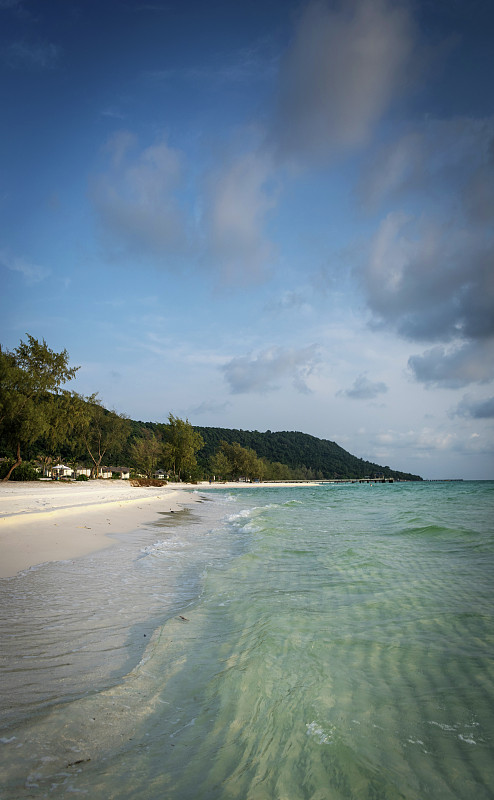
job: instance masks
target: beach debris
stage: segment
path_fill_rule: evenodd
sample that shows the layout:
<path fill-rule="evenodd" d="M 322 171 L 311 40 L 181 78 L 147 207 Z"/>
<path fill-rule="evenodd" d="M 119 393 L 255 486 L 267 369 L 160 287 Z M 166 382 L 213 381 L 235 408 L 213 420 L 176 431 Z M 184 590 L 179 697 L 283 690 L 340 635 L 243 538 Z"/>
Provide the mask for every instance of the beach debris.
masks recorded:
<path fill-rule="evenodd" d="M 182 620 L 183 621 L 187 621 L 188 623 L 189 619 L 181 615 L 180 614 L 178 618 Z"/>
<path fill-rule="evenodd" d="M 73 762 L 68 763 L 67 766 L 68 767 L 76 766 L 77 765 L 91 761 L 91 758 L 88 758 L 84 759 L 80 759 Z"/>

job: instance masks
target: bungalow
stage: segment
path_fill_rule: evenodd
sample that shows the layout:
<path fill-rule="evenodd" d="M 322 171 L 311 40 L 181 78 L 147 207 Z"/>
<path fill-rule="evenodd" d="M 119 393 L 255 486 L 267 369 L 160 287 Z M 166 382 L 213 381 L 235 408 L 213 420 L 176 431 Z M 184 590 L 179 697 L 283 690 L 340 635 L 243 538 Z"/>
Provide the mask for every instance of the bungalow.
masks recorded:
<path fill-rule="evenodd" d="M 160 480 L 167 480 L 168 476 L 168 472 L 167 471 L 163 469 L 158 469 L 160 470 L 155 471 L 154 476 L 155 479 Z"/>
<path fill-rule="evenodd" d="M 82 475 L 89 477 L 87 478 L 91 477 L 91 468 L 83 466 L 78 466 L 76 467 L 75 474 L 73 471 L 72 475 L 75 477 Z"/>
<path fill-rule="evenodd" d="M 99 473 L 98 477 L 101 479 L 107 479 L 112 478 L 112 472 L 110 468 L 105 466 L 101 466 L 99 469 Z"/>
<path fill-rule="evenodd" d="M 126 480 L 130 479 L 130 470 L 125 467 L 111 467 L 112 477 L 117 477 L 121 479 Z"/>
<path fill-rule="evenodd" d="M 61 478 L 70 478 L 72 475 L 72 469 L 65 465 L 60 463 L 60 464 L 54 466 L 51 470 L 51 474 L 53 479 L 57 480 Z"/>

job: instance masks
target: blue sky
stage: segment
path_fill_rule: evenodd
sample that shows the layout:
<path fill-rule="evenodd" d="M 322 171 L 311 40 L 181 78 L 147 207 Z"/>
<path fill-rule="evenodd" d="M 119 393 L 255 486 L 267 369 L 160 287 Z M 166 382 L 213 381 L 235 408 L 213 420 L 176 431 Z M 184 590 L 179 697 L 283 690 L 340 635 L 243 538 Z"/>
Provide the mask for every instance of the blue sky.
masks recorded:
<path fill-rule="evenodd" d="M 333 440 L 357 456 L 428 477 L 494 478 L 494 113 L 492 92 L 494 8 L 490 0 L 357 0 L 300 3 L 289 0 L 194 2 L 118 0 L 0 0 L 1 139 L 0 158 L 0 342 L 9 349 L 28 333 L 70 353 L 71 363 L 81 366 L 72 388 L 86 394 L 97 391 L 104 404 L 136 419 L 164 421 L 170 411 L 199 425 L 265 430 L 298 430 Z"/>

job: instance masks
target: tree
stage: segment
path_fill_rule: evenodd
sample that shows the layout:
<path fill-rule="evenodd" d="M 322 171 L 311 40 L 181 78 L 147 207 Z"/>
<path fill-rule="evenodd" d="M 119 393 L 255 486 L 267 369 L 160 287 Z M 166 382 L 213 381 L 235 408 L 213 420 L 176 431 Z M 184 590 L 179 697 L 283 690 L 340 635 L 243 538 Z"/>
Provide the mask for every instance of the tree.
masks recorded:
<path fill-rule="evenodd" d="M 216 454 L 210 458 L 210 467 L 213 474 L 217 477 L 223 479 L 229 479 L 231 476 L 232 465 L 229 459 L 222 450 L 218 450 Z"/>
<path fill-rule="evenodd" d="M 235 479 L 241 477 L 245 477 L 251 480 L 257 479 L 261 480 L 266 471 L 266 466 L 264 462 L 258 458 L 256 453 L 253 449 L 242 447 L 237 441 L 230 444 L 223 440 L 220 444 L 220 448 L 211 461 L 211 466 L 214 472 L 218 472 L 222 477 L 229 477 Z"/>
<path fill-rule="evenodd" d="M 47 436 L 55 447 L 62 439 L 71 424 L 71 415 L 62 411 L 69 410 L 75 394 L 60 389 L 62 385 L 73 378 L 79 368 L 68 366 L 69 355 L 65 349 L 58 353 L 49 348 L 44 339 L 40 342 L 27 333 L 27 342 L 21 341 L 18 347 L 11 351 L 0 348 L 0 430 L 4 441 L 16 454 L 15 461 L 3 480 L 8 481 L 13 471 L 22 463 L 21 448 L 31 445 L 43 436 Z"/>
<path fill-rule="evenodd" d="M 202 436 L 197 432 L 194 429 L 187 419 L 184 421 L 170 413 L 168 417 L 169 424 L 165 427 L 165 434 L 164 457 L 167 465 L 180 480 L 183 474 L 190 476 L 197 471 L 196 453 L 203 447 L 204 442 Z"/>
<path fill-rule="evenodd" d="M 115 412 L 106 410 L 93 394 L 87 404 L 88 414 L 81 435 L 93 465 L 92 472 L 97 479 L 104 455 L 108 456 L 122 447 L 128 436 L 130 429 L 130 422 L 124 415 L 120 415 Z"/>
<path fill-rule="evenodd" d="M 151 478 L 157 468 L 159 460 L 163 455 L 163 445 L 153 433 L 147 433 L 146 435 L 134 441 L 130 448 L 130 457 L 133 464 L 138 470 L 144 473 L 146 477 Z"/>
<path fill-rule="evenodd" d="M 294 476 L 294 472 L 285 464 L 278 462 L 267 462 L 266 464 L 267 480 L 277 480 L 279 481 L 292 479 Z M 303 477 L 300 474 L 299 477 Z"/>

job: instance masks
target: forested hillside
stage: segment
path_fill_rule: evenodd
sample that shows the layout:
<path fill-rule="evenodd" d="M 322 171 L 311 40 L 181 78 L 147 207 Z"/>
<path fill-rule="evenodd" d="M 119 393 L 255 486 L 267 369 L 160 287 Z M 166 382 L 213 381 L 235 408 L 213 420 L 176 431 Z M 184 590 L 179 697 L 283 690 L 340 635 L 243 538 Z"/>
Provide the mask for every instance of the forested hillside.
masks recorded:
<path fill-rule="evenodd" d="M 299 432 L 264 432 L 194 426 L 195 430 L 203 437 L 205 445 L 197 455 L 199 464 L 204 467 L 208 463 L 209 459 L 219 448 L 221 441 L 230 443 L 237 442 L 244 447 L 252 448 L 258 456 L 272 462 L 280 462 L 294 469 L 312 471 L 314 478 L 343 478 L 372 476 L 377 473 L 381 473 L 388 477 L 404 480 L 421 480 L 420 476 L 393 470 L 388 466 L 383 466 L 357 458 L 346 451 L 336 443 Z"/>

